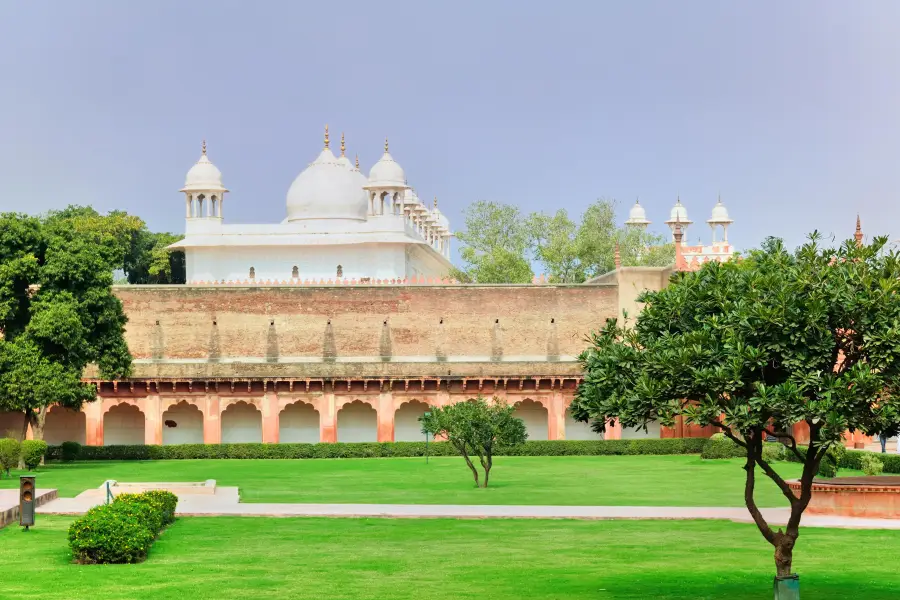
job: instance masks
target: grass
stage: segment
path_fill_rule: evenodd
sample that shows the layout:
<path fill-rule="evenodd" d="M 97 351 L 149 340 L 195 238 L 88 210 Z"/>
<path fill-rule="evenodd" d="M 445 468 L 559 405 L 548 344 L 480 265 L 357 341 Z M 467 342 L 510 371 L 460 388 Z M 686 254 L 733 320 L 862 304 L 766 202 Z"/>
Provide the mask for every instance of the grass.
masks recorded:
<path fill-rule="evenodd" d="M 72 564 L 65 537 L 70 517 L 39 517 L 37 527 L 26 533 L 14 526 L 0 531 L 0 598 L 120 600 L 214 598 L 218 600 L 317 599 L 546 600 L 550 599 L 633 600 L 770 599 L 774 568 L 771 549 L 753 526 L 711 521 L 601 521 L 390 519 L 212 518 L 182 518 L 165 531 L 153 547 L 147 561 L 138 565 L 83 566 Z M 895 600 L 900 584 L 900 532 L 804 529 L 795 554 L 795 570 L 800 573 L 804 600 L 847 598 Z"/>
<path fill-rule="evenodd" d="M 743 506 L 743 459 L 705 461 L 696 456 L 636 456 L 498 457 L 488 489 L 474 489 L 470 472 L 459 457 L 432 458 L 427 465 L 421 458 L 281 460 L 204 460 L 89 462 L 48 465 L 37 472 L 39 488 L 58 488 L 61 497 L 72 497 L 87 489 L 100 486 L 107 478 L 128 482 L 217 480 L 219 486 L 239 486 L 243 502 L 344 503 L 503 504 L 679 506 Z M 766 507 L 785 506 L 784 498 L 769 479 L 760 474 L 757 479 L 758 505 Z M 799 477 L 800 464 L 777 463 L 778 472 L 787 477 Z M 0 480 L 0 488 L 17 487 L 18 478 Z M 856 472 L 842 471 L 843 476 Z"/>

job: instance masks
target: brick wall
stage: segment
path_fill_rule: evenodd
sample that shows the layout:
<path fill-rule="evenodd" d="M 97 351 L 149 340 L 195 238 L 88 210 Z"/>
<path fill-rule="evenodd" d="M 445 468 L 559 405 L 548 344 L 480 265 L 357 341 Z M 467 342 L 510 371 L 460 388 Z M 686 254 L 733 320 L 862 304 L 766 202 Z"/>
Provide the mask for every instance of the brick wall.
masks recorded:
<path fill-rule="evenodd" d="M 129 319 L 125 338 L 135 359 L 224 359 L 233 357 L 270 358 L 308 357 L 312 359 L 352 357 L 480 357 L 492 358 L 533 357 L 573 357 L 585 349 L 584 335 L 617 313 L 618 299 L 616 285 L 543 286 L 408 286 L 236 287 L 172 286 L 117 286 L 114 291 L 122 301 Z"/>

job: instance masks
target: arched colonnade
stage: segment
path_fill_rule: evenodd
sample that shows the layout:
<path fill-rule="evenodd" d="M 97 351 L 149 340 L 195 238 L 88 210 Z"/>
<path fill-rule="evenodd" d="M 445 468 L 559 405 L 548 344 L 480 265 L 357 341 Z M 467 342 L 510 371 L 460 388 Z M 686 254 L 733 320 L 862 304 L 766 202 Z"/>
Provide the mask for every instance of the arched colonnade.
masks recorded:
<path fill-rule="evenodd" d="M 400 396 L 396 394 L 348 395 L 329 394 L 289 396 L 272 392 L 257 396 L 175 395 L 171 396 L 150 395 L 138 398 L 99 397 L 97 401 L 85 405 L 82 413 L 56 407 L 49 411 L 45 427 L 45 440 L 54 445 L 68 440 L 90 445 L 217 443 L 238 443 L 247 442 L 280 443 L 420 441 L 424 439 L 418 419 L 431 407 L 469 399 L 441 394 Z M 573 420 L 566 409 L 571 399 L 555 394 L 543 396 L 506 397 L 506 401 L 516 405 L 516 415 L 524 420 L 531 440 L 564 439 L 597 439 L 601 437 L 586 426 Z M 0 413 L 0 426 L 22 429 L 21 417 Z M 606 437 L 619 437 L 614 432 L 608 431 Z"/>

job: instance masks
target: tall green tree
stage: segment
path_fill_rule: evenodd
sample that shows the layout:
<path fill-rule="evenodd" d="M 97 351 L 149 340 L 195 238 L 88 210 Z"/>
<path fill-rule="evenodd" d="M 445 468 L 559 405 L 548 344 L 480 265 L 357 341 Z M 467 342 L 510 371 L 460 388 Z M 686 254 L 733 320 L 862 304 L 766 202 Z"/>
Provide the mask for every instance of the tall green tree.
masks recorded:
<path fill-rule="evenodd" d="M 801 518 L 810 500 L 813 479 L 824 455 L 848 430 L 876 434 L 897 414 L 900 356 L 900 261 L 896 252 L 886 250 L 887 238 L 876 238 L 871 245 L 858 247 L 851 240 L 836 248 L 825 247 L 816 233 L 807 244 L 789 253 L 779 240 L 770 240 L 741 261 L 711 262 L 695 273 L 677 273 L 668 287 L 658 292 L 645 292 L 639 300 L 646 305 L 630 329 L 613 320 L 592 336 L 592 345 L 580 356 L 585 375 L 572 408 L 573 415 L 601 432 L 611 418 L 632 429 L 656 420 L 668 426 L 681 414 L 689 424 L 719 427 L 724 434 L 746 450 L 744 501 L 761 534 L 773 546 L 777 576 L 790 576 Z M 760 471 L 778 486 L 791 509 L 786 528 L 773 528 L 764 518 L 755 501 L 756 478 Z M 799 494 L 794 492 L 763 456 L 762 446 L 766 433 L 781 438 L 802 466 Z M 793 428 L 799 424 L 809 429 L 809 449 L 798 447 Z"/>
<path fill-rule="evenodd" d="M 665 266 L 674 263 L 674 247 L 663 238 L 640 229 L 616 225 L 615 200 L 601 199 L 589 206 L 578 222 L 574 221 L 563 208 L 552 214 L 537 212 L 523 216 L 516 207 L 492 202 L 480 202 L 470 206 L 466 214 L 466 230 L 455 235 L 464 245 L 460 253 L 466 265 L 455 275 L 463 281 L 489 283 L 527 283 L 533 278 L 532 261 L 539 263 L 552 282 L 578 283 L 615 269 L 615 251 L 618 243 L 623 266 Z"/>
<path fill-rule="evenodd" d="M 36 439 L 41 439 L 48 408 L 57 404 L 75 409 L 95 397 L 95 387 L 80 380 L 87 364 L 96 364 L 103 378 L 125 377 L 130 373 L 131 359 L 123 336 L 126 319 L 120 302 L 111 292 L 113 270 L 121 266 L 128 244 L 130 226 L 118 216 L 100 217 L 81 207 L 72 207 L 39 218 L 13 213 L 0 214 L 0 391 L 0 408 L 23 413 L 26 427 L 31 424 Z"/>
<path fill-rule="evenodd" d="M 528 437 L 523 420 L 514 416 L 515 408 L 496 398 L 490 403 L 480 396 L 478 398 L 445 406 L 433 408 L 419 419 L 422 424 L 423 434 L 443 437 L 456 448 L 473 474 L 476 487 L 488 487 L 494 452 L 499 446 L 512 447 L 524 443 Z M 483 479 L 479 478 L 479 472 L 472 460 L 472 456 L 477 456 L 483 470 Z"/>
<path fill-rule="evenodd" d="M 516 207 L 488 201 L 480 201 L 468 206 L 465 215 L 466 231 L 457 232 L 456 236 L 464 245 L 460 251 L 460 255 L 465 264 L 464 268 L 456 271 L 453 275 L 464 281 L 476 283 L 530 283 L 533 278 L 533 273 L 527 257 L 529 239 L 520 212 Z"/>

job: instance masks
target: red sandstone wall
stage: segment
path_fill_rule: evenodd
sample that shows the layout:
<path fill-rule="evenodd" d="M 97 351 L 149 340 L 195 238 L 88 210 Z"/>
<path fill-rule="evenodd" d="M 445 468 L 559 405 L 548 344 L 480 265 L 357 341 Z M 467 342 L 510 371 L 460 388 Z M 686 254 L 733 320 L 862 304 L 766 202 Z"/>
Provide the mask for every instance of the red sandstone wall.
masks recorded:
<path fill-rule="evenodd" d="M 585 335 L 616 314 L 618 298 L 616 286 L 546 286 L 379 286 L 279 288 L 275 287 L 117 286 L 114 291 L 122 301 L 129 319 L 126 337 L 134 358 L 198 359 L 240 357 L 289 357 L 468 356 L 575 356 L 586 347 Z"/>

